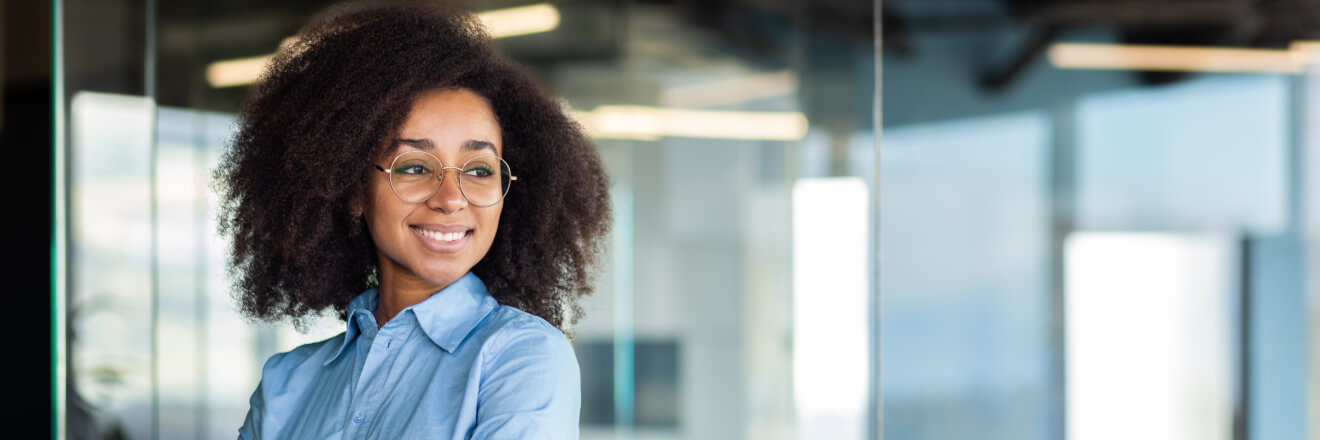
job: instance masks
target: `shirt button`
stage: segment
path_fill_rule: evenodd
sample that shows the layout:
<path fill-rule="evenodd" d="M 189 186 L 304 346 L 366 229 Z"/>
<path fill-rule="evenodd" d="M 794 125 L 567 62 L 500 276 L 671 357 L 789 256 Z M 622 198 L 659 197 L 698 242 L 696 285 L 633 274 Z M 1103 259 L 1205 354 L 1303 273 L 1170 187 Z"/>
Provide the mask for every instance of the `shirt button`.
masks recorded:
<path fill-rule="evenodd" d="M 354 415 L 353 420 L 354 424 L 361 424 L 365 421 L 365 417 L 362 412 L 359 412 Z"/>

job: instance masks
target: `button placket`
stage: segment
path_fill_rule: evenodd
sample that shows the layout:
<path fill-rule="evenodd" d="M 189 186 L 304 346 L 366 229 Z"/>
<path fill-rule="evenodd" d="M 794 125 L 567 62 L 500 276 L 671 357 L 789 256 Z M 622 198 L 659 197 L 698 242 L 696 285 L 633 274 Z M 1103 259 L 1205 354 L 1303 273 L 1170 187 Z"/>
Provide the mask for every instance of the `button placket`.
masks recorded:
<path fill-rule="evenodd" d="M 363 387 L 362 403 L 351 419 L 364 436 L 371 424 L 368 414 L 374 413 L 380 404 L 392 365 L 396 360 L 392 342 L 396 339 L 400 339 L 398 333 L 405 332 L 408 326 L 402 326 L 397 323 L 387 323 L 376 331 L 370 342 L 365 367 L 362 374 L 370 376 L 370 382 Z"/>
<path fill-rule="evenodd" d="M 389 341 L 388 332 L 381 328 L 377 328 L 374 320 L 364 315 L 359 317 L 363 328 L 370 326 L 369 330 L 364 331 L 359 342 L 365 358 L 358 372 L 356 392 L 354 403 L 355 410 L 350 419 L 357 433 L 352 437 L 359 438 L 365 438 L 372 424 L 369 415 L 374 413 L 380 402 L 385 380 L 383 376 L 383 370 L 388 370 L 390 358 L 388 351 L 379 349 L 379 343 L 382 339 Z"/>

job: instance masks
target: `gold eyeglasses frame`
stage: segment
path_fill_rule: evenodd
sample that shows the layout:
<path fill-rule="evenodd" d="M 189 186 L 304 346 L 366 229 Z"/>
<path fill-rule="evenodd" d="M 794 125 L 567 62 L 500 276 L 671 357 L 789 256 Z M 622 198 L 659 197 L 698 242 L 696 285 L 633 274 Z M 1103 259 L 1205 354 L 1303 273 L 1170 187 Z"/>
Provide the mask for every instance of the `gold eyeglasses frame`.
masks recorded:
<path fill-rule="evenodd" d="M 374 167 L 387 175 L 389 185 L 396 198 L 406 203 L 424 203 L 434 196 L 443 185 L 445 170 L 452 169 L 457 170 L 454 180 L 465 200 L 470 204 L 477 207 L 487 207 L 494 206 L 502 202 L 511 188 L 513 182 L 518 180 L 517 176 L 513 175 L 511 167 L 502 157 L 494 154 L 488 154 L 471 157 L 464 162 L 462 167 L 447 166 L 437 157 L 429 152 L 417 150 L 411 150 L 400 153 L 393 158 L 388 169 L 382 167 L 374 162 L 371 162 Z M 435 160 L 440 166 L 436 171 L 439 182 L 427 197 L 415 201 L 410 201 L 401 196 L 395 187 L 393 179 L 394 175 L 393 171 L 399 159 L 405 155 L 418 153 L 425 154 Z M 500 161 L 502 169 L 509 169 L 509 186 L 503 189 L 499 198 L 494 202 L 484 205 L 474 203 L 463 188 L 462 179 L 462 172 L 473 160 L 492 157 Z"/>

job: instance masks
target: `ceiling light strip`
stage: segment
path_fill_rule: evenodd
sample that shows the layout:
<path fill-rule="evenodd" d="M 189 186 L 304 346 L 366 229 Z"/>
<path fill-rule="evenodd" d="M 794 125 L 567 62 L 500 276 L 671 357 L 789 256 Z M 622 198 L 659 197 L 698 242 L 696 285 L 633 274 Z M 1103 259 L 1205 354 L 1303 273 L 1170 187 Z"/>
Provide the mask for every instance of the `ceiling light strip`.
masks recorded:
<path fill-rule="evenodd" d="M 477 13 L 478 18 L 487 29 L 492 38 L 502 38 L 546 32 L 556 29 L 560 25 L 561 16 L 557 8 L 548 3 L 532 5 Z M 246 85 L 256 82 L 273 54 L 217 61 L 208 65 L 205 74 L 208 82 L 213 89 Z M 288 46 L 291 41 L 292 36 L 282 41 L 281 47 Z"/>
<path fill-rule="evenodd" d="M 657 140 L 663 137 L 679 137 L 719 139 L 769 140 L 792 141 L 802 139 L 807 132 L 809 125 L 805 115 L 795 112 L 756 112 L 701 110 L 638 106 L 601 106 L 592 111 L 573 113 L 575 117 L 594 138 L 605 139 Z"/>
<path fill-rule="evenodd" d="M 1050 62 L 1057 68 L 1078 69 L 1125 70 L 1199 72 L 1252 73 L 1299 73 L 1303 66 L 1293 50 L 1204 47 L 1067 43 L 1056 43 L 1049 48 L 1047 55 Z"/>

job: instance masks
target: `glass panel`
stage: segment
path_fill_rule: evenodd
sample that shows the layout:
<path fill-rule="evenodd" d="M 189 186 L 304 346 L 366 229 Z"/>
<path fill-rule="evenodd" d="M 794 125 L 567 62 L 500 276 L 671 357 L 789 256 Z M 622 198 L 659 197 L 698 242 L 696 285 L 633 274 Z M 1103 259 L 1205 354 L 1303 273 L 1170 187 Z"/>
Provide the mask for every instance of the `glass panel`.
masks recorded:
<path fill-rule="evenodd" d="M 57 175 L 62 192 L 55 224 L 65 241 L 55 252 L 59 278 L 56 327 L 63 331 L 63 357 L 57 360 L 63 375 L 63 403 L 57 410 L 68 425 L 56 427 L 66 436 L 81 438 L 112 436 L 147 438 L 156 435 L 156 373 L 153 305 L 155 296 L 152 161 L 156 103 L 143 93 L 146 31 L 143 1 L 99 2 L 73 0 L 56 3 L 56 107 L 58 135 Z"/>
<path fill-rule="evenodd" d="M 1048 208 L 1044 186 L 1050 128 L 1044 114 L 1031 112 L 897 127 L 884 133 L 881 168 L 882 209 L 881 362 L 885 436 L 892 438 L 934 439 L 959 438 L 1049 438 L 1050 383 L 1048 373 Z"/>
<path fill-rule="evenodd" d="M 1316 61 L 1311 31 L 1270 25 L 1268 31 L 1250 26 L 1257 16 L 1272 24 L 1315 13 L 1313 6 L 1241 4 L 1231 2 L 981 1 L 890 0 L 883 3 L 883 99 L 880 320 L 883 434 L 902 439 L 1275 438 L 1314 438 L 1315 388 L 1309 352 L 1315 309 L 1309 273 L 1316 212 L 1314 205 Z"/>
<path fill-rule="evenodd" d="M 1077 191 L 1080 227 L 1088 229 L 1136 229 L 1185 230 L 1242 227 L 1259 234 L 1276 234 L 1287 228 L 1287 206 L 1288 80 L 1281 77 L 1244 77 L 1240 78 L 1210 78 L 1153 90 L 1118 91 L 1083 97 L 1077 105 L 1078 179 Z M 1174 119 L 1160 115 L 1180 115 Z"/>
<path fill-rule="evenodd" d="M 153 230 L 152 146 L 155 106 L 148 98 L 90 92 L 75 94 L 70 108 L 69 189 L 70 258 L 69 321 L 68 386 L 71 424 L 92 419 L 104 431 L 118 431 L 129 437 L 151 437 L 154 433 L 156 372 L 154 355 L 154 320 L 150 319 L 154 301 Z"/>

